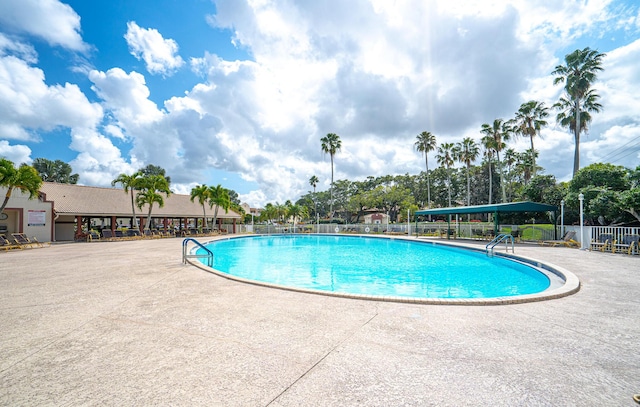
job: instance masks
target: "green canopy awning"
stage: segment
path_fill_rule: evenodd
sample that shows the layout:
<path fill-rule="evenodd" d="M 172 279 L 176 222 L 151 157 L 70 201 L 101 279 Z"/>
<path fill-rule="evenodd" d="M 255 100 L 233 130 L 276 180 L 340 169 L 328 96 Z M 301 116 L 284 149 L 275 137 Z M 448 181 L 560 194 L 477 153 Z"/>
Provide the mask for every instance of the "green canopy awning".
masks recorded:
<path fill-rule="evenodd" d="M 430 215 L 453 214 L 466 214 L 489 213 L 502 213 L 525 212 L 543 212 L 556 211 L 558 210 L 557 206 L 540 203 L 527 201 L 523 202 L 519 202 L 485 205 L 467 206 L 440 208 L 415 211 L 415 215 Z"/>

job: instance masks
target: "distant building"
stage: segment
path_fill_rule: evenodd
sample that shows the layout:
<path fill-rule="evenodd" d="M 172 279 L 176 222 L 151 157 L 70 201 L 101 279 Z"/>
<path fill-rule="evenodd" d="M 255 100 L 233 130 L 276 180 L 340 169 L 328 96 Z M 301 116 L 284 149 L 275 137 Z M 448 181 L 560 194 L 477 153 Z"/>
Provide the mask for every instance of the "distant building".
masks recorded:
<path fill-rule="evenodd" d="M 262 208 L 254 208 L 250 207 L 250 205 L 246 203 L 242 203 L 241 206 L 245 211 L 246 214 L 253 214 L 255 218 L 259 217 L 261 214 Z"/>
<path fill-rule="evenodd" d="M 364 223 L 367 224 L 387 224 L 389 221 L 389 217 L 387 214 L 383 213 L 371 213 L 373 214 L 368 214 L 364 216 Z"/>

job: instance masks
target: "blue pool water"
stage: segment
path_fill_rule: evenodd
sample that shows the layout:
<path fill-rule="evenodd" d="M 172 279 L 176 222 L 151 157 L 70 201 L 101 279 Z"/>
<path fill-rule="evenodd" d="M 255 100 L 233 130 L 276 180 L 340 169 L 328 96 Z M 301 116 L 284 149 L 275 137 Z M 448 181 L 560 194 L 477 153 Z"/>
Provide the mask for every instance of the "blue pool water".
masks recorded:
<path fill-rule="evenodd" d="M 213 268 L 221 272 L 246 279 L 289 287 L 326 291 L 337 293 L 416 298 L 490 298 L 515 296 L 540 292 L 549 287 L 550 282 L 547 276 L 527 265 L 498 257 L 488 257 L 486 253 L 403 240 L 329 235 L 265 236 L 229 239 L 209 243 L 207 247 L 214 252 Z"/>

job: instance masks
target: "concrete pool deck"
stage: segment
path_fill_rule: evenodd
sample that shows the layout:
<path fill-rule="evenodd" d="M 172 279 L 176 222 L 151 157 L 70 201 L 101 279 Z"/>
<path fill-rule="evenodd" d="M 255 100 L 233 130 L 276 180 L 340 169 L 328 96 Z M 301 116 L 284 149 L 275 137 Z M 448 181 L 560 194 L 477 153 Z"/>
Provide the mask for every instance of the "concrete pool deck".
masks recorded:
<path fill-rule="evenodd" d="M 242 406 L 463 406 L 633 406 L 632 395 L 640 392 L 640 257 L 518 244 L 516 254 L 547 261 L 572 271 L 582 281 L 579 293 L 550 301 L 494 306 L 426 305 L 356 300 L 278 290 L 231 281 L 181 263 L 181 238 L 133 241 L 56 244 L 45 248 L 0 252 L 0 405 L 189 405 Z"/>

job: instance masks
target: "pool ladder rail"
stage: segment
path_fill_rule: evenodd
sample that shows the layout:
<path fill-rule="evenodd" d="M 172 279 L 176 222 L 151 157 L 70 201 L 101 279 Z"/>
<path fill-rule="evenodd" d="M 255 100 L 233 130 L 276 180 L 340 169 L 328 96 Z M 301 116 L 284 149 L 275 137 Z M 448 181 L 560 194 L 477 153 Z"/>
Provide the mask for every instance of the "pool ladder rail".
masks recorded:
<path fill-rule="evenodd" d="M 206 258 L 207 260 L 206 264 L 209 268 L 213 266 L 213 252 L 201 243 L 195 239 L 191 238 L 185 238 L 182 243 L 182 260 L 183 264 L 186 264 L 188 258 Z M 189 242 L 193 242 L 198 246 L 206 252 L 198 254 L 196 251 L 194 254 L 188 254 L 188 249 L 187 247 Z"/>
<path fill-rule="evenodd" d="M 498 245 L 503 242 L 505 243 L 505 251 L 509 253 L 509 242 L 511 243 L 510 247 L 513 254 L 514 252 L 514 237 L 510 234 L 499 234 L 490 242 L 485 246 L 486 255 L 493 256 L 494 252 L 494 248 Z"/>

